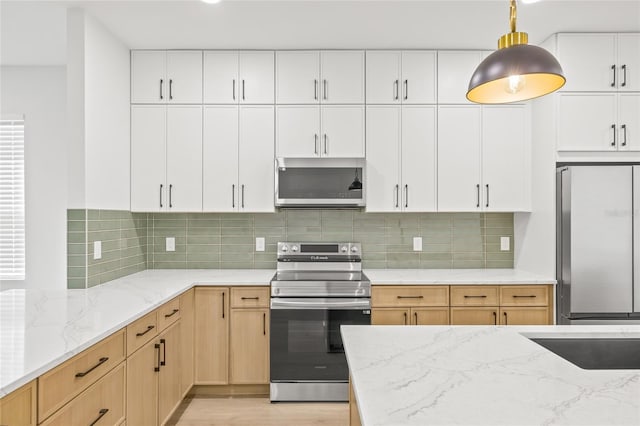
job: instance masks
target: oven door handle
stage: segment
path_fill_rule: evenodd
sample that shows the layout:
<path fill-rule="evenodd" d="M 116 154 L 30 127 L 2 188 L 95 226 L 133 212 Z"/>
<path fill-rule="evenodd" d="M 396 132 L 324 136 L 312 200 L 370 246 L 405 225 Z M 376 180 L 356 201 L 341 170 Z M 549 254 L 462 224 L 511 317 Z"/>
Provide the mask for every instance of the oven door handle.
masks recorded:
<path fill-rule="evenodd" d="M 369 298 L 271 298 L 271 309 L 280 309 L 315 310 L 326 309 L 343 310 L 362 310 L 371 309 L 371 303 Z"/>

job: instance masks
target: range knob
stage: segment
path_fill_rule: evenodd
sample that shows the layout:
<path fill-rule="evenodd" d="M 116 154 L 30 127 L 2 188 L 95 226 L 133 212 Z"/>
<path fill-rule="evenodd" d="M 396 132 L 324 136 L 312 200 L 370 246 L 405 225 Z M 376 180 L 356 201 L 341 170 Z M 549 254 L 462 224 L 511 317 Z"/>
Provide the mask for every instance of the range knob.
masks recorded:
<path fill-rule="evenodd" d="M 298 251 L 298 247 L 294 245 L 294 246 L 291 247 L 292 252 L 296 252 Z"/>
<path fill-rule="evenodd" d="M 288 249 L 287 245 L 283 245 L 281 248 L 282 253 L 283 252 L 287 252 L 288 250 Z"/>
<path fill-rule="evenodd" d="M 347 246 L 342 246 L 341 248 L 341 252 L 344 253 L 346 253 L 348 249 L 347 250 Z"/>
<path fill-rule="evenodd" d="M 351 246 L 351 251 L 352 253 L 356 253 L 358 250 L 359 249 L 355 246 L 353 246 L 352 248 Z"/>

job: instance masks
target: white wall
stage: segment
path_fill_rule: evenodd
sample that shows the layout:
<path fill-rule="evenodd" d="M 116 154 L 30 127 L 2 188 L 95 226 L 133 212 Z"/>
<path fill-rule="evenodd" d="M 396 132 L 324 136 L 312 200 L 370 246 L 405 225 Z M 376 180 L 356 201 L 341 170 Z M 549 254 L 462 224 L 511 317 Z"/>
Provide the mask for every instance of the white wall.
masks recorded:
<path fill-rule="evenodd" d="M 66 74 L 65 67 L 12 66 L 0 68 L 0 112 L 25 114 L 25 157 L 26 275 L 25 283 L 12 283 L 17 286 L 57 288 L 66 288 L 66 225 L 67 191 L 66 106 Z"/>
<path fill-rule="evenodd" d="M 129 69 L 129 49 L 93 18 L 79 9 L 70 9 L 67 19 L 68 29 L 68 88 L 70 103 L 69 107 L 73 114 L 70 118 L 74 149 L 70 157 L 70 169 L 74 178 L 70 180 L 69 208 L 78 208 L 128 210 L 130 206 L 130 178 Z"/>

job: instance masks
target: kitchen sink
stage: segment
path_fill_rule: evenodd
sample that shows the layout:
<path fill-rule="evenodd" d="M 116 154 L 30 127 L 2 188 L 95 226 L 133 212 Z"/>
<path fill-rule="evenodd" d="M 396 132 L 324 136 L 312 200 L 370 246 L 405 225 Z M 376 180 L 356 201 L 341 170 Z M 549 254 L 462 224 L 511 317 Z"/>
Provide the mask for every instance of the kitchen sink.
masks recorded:
<path fill-rule="evenodd" d="M 607 369 L 640 369 L 640 338 L 531 338 L 532 341 L 581 368 L 598 370 Z"/>

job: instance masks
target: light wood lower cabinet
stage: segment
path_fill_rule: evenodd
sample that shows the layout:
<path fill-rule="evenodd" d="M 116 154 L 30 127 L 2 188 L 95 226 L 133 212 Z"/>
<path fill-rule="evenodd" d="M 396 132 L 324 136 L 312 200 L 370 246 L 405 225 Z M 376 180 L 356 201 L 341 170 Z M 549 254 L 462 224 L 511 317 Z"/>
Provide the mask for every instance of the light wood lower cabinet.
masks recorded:
<path fill-rule="evenodd" d="M 449 325 L 449 309 L 438 307 L 433 308 L 423 307 L 416 307 L 414 308 L 376 308 L 372 309 L 371 318 L 372 325 Z"/>
<path fill-rule="evenodd" d="M 183 397 L 187 395 L 194 383 L 194 327 L 195 323 L 194 292 L 194 288 L 180 295 L 180 307 L 181 311 L 180 326 L 181 352 L 180 356 L 181 362 L 181 369 L 180 392 Z"/>
<path fill-rule="evenodd" d="M 449 325 L 449 286 L 373 286 L 372 291 L 372 306 L 371 321 L 373 325 Z"/>
<path fill-rule="evenodd" d="M 230 348 L 230 384 L 269 384 L 269 308 L 249 308 L 247 309 L 232 309 L 231 313 Z"/>
<path fill-rule="evenodd" d="M 450 314 L 451 325 L 497 325 L 498 323 L 499 308 L 497 307 L 451 307 Z"/>
<path fill-rule="evenodd" d="M 181 387 L 180 383 L 181 377 L 181 370 L 180 348 L 181 344 L 180 327 L 180 323 L 175 323 L 164 331 L 159 337 L 160 349 L 160 369 L 158 377 L 158 414 L 159 424 L 164 425 L 180 403 L 182 399 Z"/>
<path fill-rule="evenodd" d="M 36 389 L 37 389 L 35 380 L 19 388 L 0 399 L 0 425 L 15 426 L 35 426 L 37 423 L 37 415 L 36 404 L 37 398 Z"/>
<path fill-rule="evenodd" d="M 360 418 L 357 404 L 351 383 L 351 378 L 349 384 L 349 426 L 361 426 L 361 422 Z"/>
<path fill-rule="evenodd" d="M 550 317 L 549 308 L 545 307 L 518 307 L 508 308 L 500 307 L 500 325 L 535 325 L 539 324 L 541 325 L 550 324 Z"/>
<path fill-rule="evenodd" d="M 229 311 L 230 289 L 217 287 L 197 287 L 195 291 L 195 385 L 225 385 L 229 383 L 228 371 L 229 359 Z"/>

